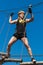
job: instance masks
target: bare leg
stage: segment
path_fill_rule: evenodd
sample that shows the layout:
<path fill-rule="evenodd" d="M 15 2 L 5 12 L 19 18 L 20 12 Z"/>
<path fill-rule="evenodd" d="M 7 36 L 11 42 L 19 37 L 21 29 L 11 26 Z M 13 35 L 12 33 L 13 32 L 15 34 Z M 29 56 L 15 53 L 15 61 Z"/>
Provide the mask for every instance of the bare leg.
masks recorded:
<path fill-rule="evenodd" d="M 33 57 L 31 49 L 29 45 L 28 44 L 28 39 L 25 37 L 24 37 L 20 39 L 22 40 L 22 41 L 26 47 L 31 58 L 31 61 L 34 63 L 36 63 L 36 61 Z"/>
<path fill-rule="evenodd" d="M 2 60 L 4 60 L 4 59 L 9 57 L 10 51 L 10 49 L 12 45 L 17 39 L 17 38 L 13 36 L 10 40 L 8 44 L 7 51 L 7 52 L 6 56 L 2 56 Z"/>
<path fill-rule="evenodd" d="M 17 39 L 17 38 L 13 36 L 10 40 L 8 44 L 7 51 L 8 55 L 10 53 L 10 49 L 12 45 Z"/>
<path fill-rule="evenodd" d="M 25 37 L 21 38 L 21 39 L 26 47 L 31 58 L 32 58 L 32 52 L 30 46 L 28 45 L 28 41 L 26 37 Z"/>

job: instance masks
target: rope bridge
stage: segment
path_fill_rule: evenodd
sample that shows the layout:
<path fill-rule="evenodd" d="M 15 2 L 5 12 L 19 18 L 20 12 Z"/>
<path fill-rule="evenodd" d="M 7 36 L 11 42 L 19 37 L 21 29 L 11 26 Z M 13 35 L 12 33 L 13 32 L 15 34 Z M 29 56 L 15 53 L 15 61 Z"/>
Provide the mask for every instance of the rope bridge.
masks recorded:
<path fill-rule="evenodd" d="M 36 61 L 36 64 L 33 64 L 33 62 L 23 62 L 23 60 L 22 59 L 18 59 L 10 58 L 4 58 L 6 59 L 2 60 L 1 56 L 4 56 L 8 53 L 0 52 L 0 65 L 1 65 L 6 62 L 19 62 L 20 64 L 21 65 L 43 65 L 43 61 Z M 43 56 L 43 54 L 39 55 L 39 56 Z M 33 56 L 38 56 L 38 55 L 39 54 L 35 55 Z M 17 56 L 17 55 L 16 54 L 16 56 Z M 25 55 L 24 54 L 24 56 L 25 56 Z"/>

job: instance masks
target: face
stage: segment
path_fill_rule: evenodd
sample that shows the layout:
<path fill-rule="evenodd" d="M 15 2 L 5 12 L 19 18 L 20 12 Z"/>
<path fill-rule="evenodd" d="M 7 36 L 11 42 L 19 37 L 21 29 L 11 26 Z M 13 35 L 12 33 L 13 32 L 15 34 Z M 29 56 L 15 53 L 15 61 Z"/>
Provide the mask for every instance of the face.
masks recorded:
<path fill-rule="evenodd" d="M 24 13 L 20 13 L 19 16 L 20 17 L 23 19 L 24 17 Z"/>

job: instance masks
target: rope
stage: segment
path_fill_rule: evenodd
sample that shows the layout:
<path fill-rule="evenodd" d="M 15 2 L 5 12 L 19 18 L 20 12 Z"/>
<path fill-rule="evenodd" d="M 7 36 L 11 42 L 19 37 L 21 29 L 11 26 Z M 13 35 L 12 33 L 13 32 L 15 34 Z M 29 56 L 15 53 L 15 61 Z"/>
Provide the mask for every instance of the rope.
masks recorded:
<path fill-rule="evenodd" d="M 0 10 L 0 12 L 6 12 L 19 9 L 23 8 L 27 8 L 27 6 L 23 6 L 25 7 L 18 7 L 10 9 L 2 10 Z"/>
<path fill-rule="evenodd" d="M 10 24 L 8 27 L 8 32 L 7 30 L 6 36 L 3 47 L 2 46 L 2 51 L 4 51 L 6 44 L 8 36 L 8 35 L 10 28 Z M 7 14 L 7 16 L 6 19 L 8 16 Z M 5 23 L 4 22 L 4 24 L 5 24 Z M 2 30 L 3 30 L 3 29 L 2 28 Z"/>
<path fill-rule="evenodd" d="M 6 22 L 8 15 L 7 13 L 7 16 L 6 16 L 3 24 L 0 30 L 0 34 L 1 34 L 4 28 L 7 21 Z"/>
<path fill-rule="evenodd" d="M 43 14 L 43 11 L 39 11 L 37 12 L 32 12 L 35 14 Z"/>
<path fill-rule="evenodd" d="M 34 4 L 32 6 L 33 8 L 43 4 L 43 2 L 38 2 L 40 3 Z"/>
<path fill-rule="evenodd" d="M 43 54 L 33 54 L 34 57 L 43 57 Z M 14 54 L 16 55 L 11 55 L 11 57 L 21 57 L 21 55 L 20 55 Z M 22 53 L 22 57 L 29 57 L 29 55 L 25 55 L 27 54 L 23 55 Z"/>
<path fill-rule="evenodd" d="M 21 52 L 20 57 L 22 60 L 23 49 L 24 49 L 24 45 L 22 45 L 22 49 Z"/>
<path fill-rule="evenodd" d="M 28 5 L 26 6 L 19 7 L 8 9 L 4 10 L 0 10 L 0 12 L 5 12 L 13 10 L 15 10 L 23 8 L 28 8 L 30 6 Z M 34 4 L 32 6 L 33 8 L 39 6 L 37 5 L 42 5 L 43 3 L 43 2 L 38 2 L 40 3 Z"/>
<path fill-rule="evenodd" d="M 8 35 L 10 28 L 10 24 L 8 27 L 8 32 L 7 30 L 6 36 L 3 47 L 2 46 L 2 51 L 4 51 L 4 49 L 5 49 L 8 36 Z"/>

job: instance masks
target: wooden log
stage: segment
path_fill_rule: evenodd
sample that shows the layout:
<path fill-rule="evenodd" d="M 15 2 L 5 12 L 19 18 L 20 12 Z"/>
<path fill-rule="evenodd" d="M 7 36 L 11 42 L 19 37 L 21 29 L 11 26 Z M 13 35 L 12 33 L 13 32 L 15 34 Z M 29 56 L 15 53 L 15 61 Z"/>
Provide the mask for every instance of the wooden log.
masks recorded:
<path fill-rule="evenodd" d="M 37 61 L 36 64 L 33 64 L 33 62 L 23 62 L 19 64 L 21 65 L 43 65 L 43 61 Z"/>
<path fill-rule="evenodd" d="M 22 62 L 22 59 L 17 59 L 9 58 L 5 58 L 3 62 Z M 1 56 L 4 56 L 8 53 L 1 52 L 0 53 Z M 0 61 L 0 63 L 2 59 L 1 57 Z"/>
<path fill-rule="evenodd" d="M 22 62 L 22 59 L 18 59 L 8 58 L 3 59 L 5 60 L 0 59 L 0 65 L 1 65 L 6 62 Z"/>
<path fill-rule="evenodd" d="M 3 60 L 0 60 L 1 63 L 1 61 L 4 62 L 22 62 L 22 59 L 16 59 L 10 58 L 6 58 L 2 61 Z"/>
<path fill-rule="evenodd" d="M 22 59 L 18 59 L 8 58 L 7 60 L 7 58 L 3 61 L 6 62 L 22 62 Z"/>

